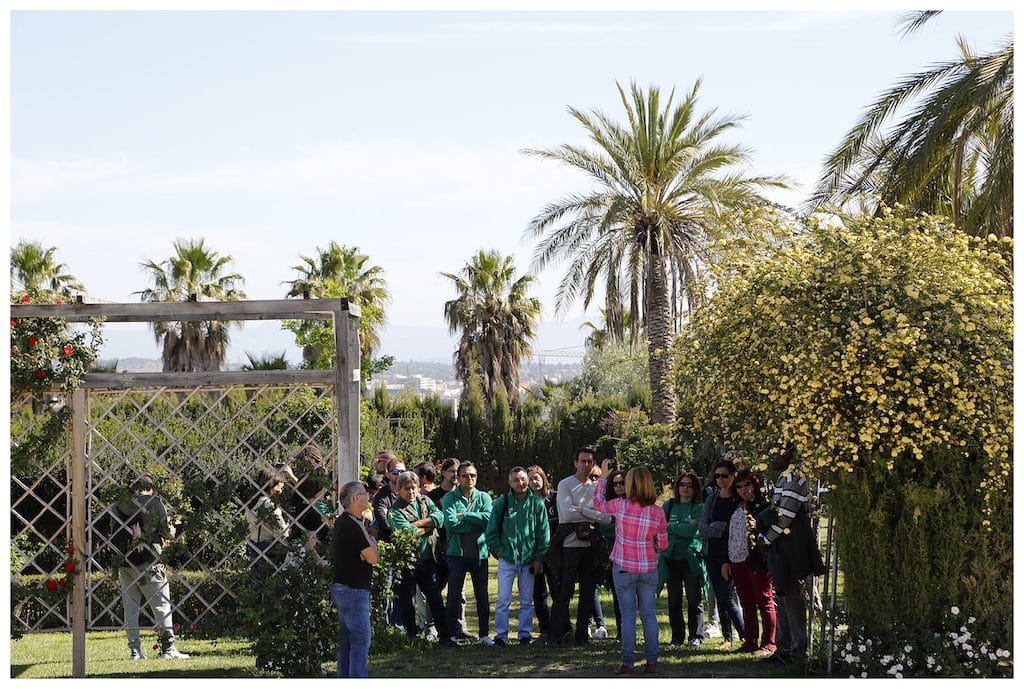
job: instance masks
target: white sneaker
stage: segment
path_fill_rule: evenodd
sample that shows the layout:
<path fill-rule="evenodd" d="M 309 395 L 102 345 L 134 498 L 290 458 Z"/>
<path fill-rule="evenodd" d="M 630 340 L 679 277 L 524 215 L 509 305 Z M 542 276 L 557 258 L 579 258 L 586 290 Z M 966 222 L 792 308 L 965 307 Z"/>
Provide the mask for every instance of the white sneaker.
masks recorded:
<path fill-rule="evenodd" d="M 130 661 L 139 661 L 145 659 L 145 657 L 141 651 L 137 649 L 131 649 L 130 654 Z"/>
<path fill-rule="evenodd" d="M 594 632 L 592 636 L 593 639 L 598 639 L 598 640 L 607 638 L 607 629 L 603 626 L 599 626 Z"/>
<path fill-rule="evenodd" d="M 482 636 L 479 640 L 479 645 L 490 646 L 494 646 L 494 641 L 488 636 Z"/>
<path fill-rule="evenodd" d="M 173 645 L 166 650 L 162 653 L 160 657 L 164 659 L 189 659 L 191 655 L 182 653 L 177 649 Z"/>
<path fill-rule="evenodd" d="M 705 625 L 705 630 L 704 637 L 707 638 L 713 637 L 717 637 L 721 636 L 721 632 L 718 626 L 713 624 Z"/>

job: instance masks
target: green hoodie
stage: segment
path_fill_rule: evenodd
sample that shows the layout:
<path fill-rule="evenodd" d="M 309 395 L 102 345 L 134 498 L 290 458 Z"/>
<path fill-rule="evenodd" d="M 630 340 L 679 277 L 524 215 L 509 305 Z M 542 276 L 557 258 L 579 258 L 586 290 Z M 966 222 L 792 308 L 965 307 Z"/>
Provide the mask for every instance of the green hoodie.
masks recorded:
<path fill-rule="evenodd" d="M 417 527 L 413 526 L 412 522 L 429 517 L 431 529 L 421 537 L 419 547 L 419 558 L 421 562 L 433 559 L 433 548 L 436 543 L 436 530 L 442 526 L 443 516 L 441 512 L 427 496 L 419 496 L 415 502 L 410 504 L 400 497 L 388 510 L 389 522 L 394 531 L 408 529 L 416 531 Z"/>
<path fill-rule="evenodd" d="M 544 502 L 531 491 L 527 490 L 522 499 L 516 499 L 512 490 L 494 501 L 490 520 L 485 531 L 486 544 L 490 551 L 500 553 L 502 559 L 509 563 L 530 564 L 545 557 L 550 541 L 550 534 L 547 513 Z"/>
<path fill-rule="evenodd" d="M 486 559 L 488 555 L 484 532 L 491 515 L 492 499 L 486 492 L 474 489 L 469 499 L 463 496 L 461 489 L 457 487 L 442 498 L 442 508 L 444 519 L 444 526 L 448 539 L 446 554 L 450 556 L 460 556 L 476 559 Z M 463 552 L 463 541 L 475 541 L 477 552 Z"/>

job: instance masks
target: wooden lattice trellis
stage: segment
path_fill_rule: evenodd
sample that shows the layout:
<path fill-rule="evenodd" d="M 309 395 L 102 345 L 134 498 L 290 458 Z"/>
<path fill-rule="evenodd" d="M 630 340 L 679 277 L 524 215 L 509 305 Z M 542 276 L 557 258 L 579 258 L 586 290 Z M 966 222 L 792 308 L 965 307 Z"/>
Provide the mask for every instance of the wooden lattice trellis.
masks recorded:
<path fill-rule="evenodd" d="M 358 307 L 344 299 L 134 304 L 11 305 L 12 318 L 59 317 L 77 323 L 98 316 L 114 323 L 198 320 L 333 319 L 337 350 L 336 369 L 311 371 L 257 371 L 90 374 L 68 402 L 72 412 L 68 447 L 47 466 L 37 466 L 38 476 L 12 476 L 12 553 L 27 561 L 21 572 L 51 575 L 50 560 L 63 555 L 64 542 L 73 543 L 84 567 L 84 576 L 76 577 L 69 611 L 55 605 L 34 608 L 36 627 L 72 628 L 73 676 L 85 676 L 85 629 L 120 627 L 120 600 L 102 580 L 117 574 L 102 555 L 110 550 L 112 504 L 127 483 L 146 471 L 180 481 L 201 481 L 211 485 L 211 494 L 227 480 L 244 488 L 225 500 L 223 493 L 204 532 L 208 539 L 171 551 L 171 582 L 176 584 L 175 617 L 188 624 L 217 613 L 218 606 L 235 595 L 227 575 L 244 567 L 244 493 L 256 489 L 255 472 L 270 463 L 284 461 L 304 446 L 315 445 L 321 450 L 330 473 L 338 485 L 358 477 L 358 402 L 359 390 Z M 186 571 L 200 573 L 189 578 L 177 574 Z M 188 523 L 179 538 L 188 540 Z"/>

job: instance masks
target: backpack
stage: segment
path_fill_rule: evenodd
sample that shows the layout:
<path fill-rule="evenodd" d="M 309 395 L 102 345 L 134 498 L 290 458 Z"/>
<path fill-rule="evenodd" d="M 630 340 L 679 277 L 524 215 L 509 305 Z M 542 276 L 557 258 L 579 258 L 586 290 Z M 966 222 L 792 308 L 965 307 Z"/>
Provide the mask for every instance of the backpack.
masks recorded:
<path fill-rule="evenodd" d="M 144 514 L 140 508 L 130 517 L 125 516 L 116 505 L 110 519 L 112 527 L 111 545 L 116 552 L 124 557 L 124 564 L 135 566 L 143 566 L 151 564 L 155 559 L 153 550 L 143 541 Z"/>

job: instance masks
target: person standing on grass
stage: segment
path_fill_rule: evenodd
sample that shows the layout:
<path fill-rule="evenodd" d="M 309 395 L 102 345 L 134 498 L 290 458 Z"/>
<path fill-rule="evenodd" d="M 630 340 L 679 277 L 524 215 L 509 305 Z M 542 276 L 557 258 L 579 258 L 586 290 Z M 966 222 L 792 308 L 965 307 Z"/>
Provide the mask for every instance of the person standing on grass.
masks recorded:
<path fill-rule="evenodd" d="M 517 581 L 520 611 L 518 629 L 519 644 L 531 644 L 534 607 L 533 594 L 535 576 L 543 573 L 543 562 L 550 540 L 546 510 L 543 501 L 530 491 L 527 470 L 518 465 L 509 471 L 508 480 L 510 491 L 493 502 L 491 517 L 484 533 L 488 548 L 498 561 L 497 573 L 498 583 L 495 613 L 495 644 L 506 645 L 508 641 L 509 619 L 513 580 Z"/>
<path fill-rule="evenodd" d="M 614 672 L 615 677 L 634 674 L 636 638 L 636 618 L 639 611 L 644 633 L 645 674 L 656 674 L 658 658 L 658 625 L 655 609 L 658 582 L 657 553 L 667 548 L 667 526 L 663 510 L 656 505 L 656 495 L 651 473 L 645 466 L 635 467 L 627 472 L 625 482 L 625 497 L 607 500 L 605 483 L 610 472 L 610 460 L 606 459 L 601 464 L 602 475 L 594 488 L 594 508 L 613 517 L 616 525 L 616 539 L 611 555 L 613 577 L 620 605 L 622 628 L 621 632 L 622 654 L 621 665 Z"/>
<path fill-rule="evenodd" d="M 557 585 L 553 575 L 553 569 L 545 563 L 543 570 L 539 573 L 535 572 L 534 587 L 534 606 L 540 632 L 538 643 L 547 641 L 550 619 L 550 606 L 548 598 L 548 592 L 557 593 Z M 532 465 L 527 468 L 529 486 L 534 495 L 542 500 L 547 515 L 549 535 L 553 537 L 557 529 L 558 524 L 557 507 L 555 501 L 555 493 L 550 488 L 549 480 L 543 468 L 538 465 Z"/>
<path fill-rule="evenodd" d="M 368 495 L 362 484 L 354 480 L 343 485 L 339 493 L 339 501 L 344 511 L 335 521 L 332 548 L 332 558 L 334 581 L 331 591 L 331 598 L 338 611 L 339 637 L 337 676 L 341 678 L 364 678 L 368 676 L 367 663 L 371 639 L 370 606 L 370 591 L 372 568 L 379 556 L 375 539 L 367 533 L 362 516 L 368 505 Z"/>
<path fill-rule="evenodd" d="M 389 509 L 389 520 L 394 531 L 411 530 L 420 536 L 416 565 L 402 572 L 398 589 L 398 598 L 403 610 L 403 616 L 407 621 L 406 634 L 412 638 L 418 635 L 414 605 L 414 597 L 417 588 L 423 593 L 439 637 L 444 644 L 452 643 L 446 625 L 444 608 L 436 578 L 435 558 L 436 554 L 436 530 L 443 522 L 442 513 L 428 497 L 419 495 L 419 482 L 416 474 L 406 471 L 399 475 L 397 483 L 399 498 Z"/>
<path fill-rule="evenodd" d="M 406 470 L 404 461 L 389 451 L 385 452 L 391 456 L 386 465 L 386 473 L 387 483 L 377 494 L 373 500 L 373 525 L 376 529 L 376 538 L 382 542 L 389 542 L 393 531 L 388 518 L 390 507 L 399 499 L 397 485 L 397 477 Z M 399 627 L 405 623 L 401 606 L 394 605 L 393 601 L 389 600 L 386 605 L 385 612 L 385 618 L 388 625 Z M 398 573 L 390 570 L 387 575 L 388 581 L 387 589 L 391 589 Z M 409 624 L 415 624 L 415 620 L 411 620 Z"/>
<path fill-rule="evenodd" d="M 457 620 L 467 573 L 471 576 L 476 600 L 480 644 L 490 646 L 493 642 L 489 635 L 490 618 L 488 584 L 488 551 L 484 532 L 491 517 L 492 501 L 488 494 L 476 488 L 478 473 L 474 464 L 468 460 L 459 464 L 457 475 L 459 486 L 442 499 L 444 526 L 448 535 L 447 553 L 449 568 L 449 575 L 446 612 L 449 631 L 457 629 Z"/>
<path fill-rule="evenodd" d="M 661 505 L 668 523 L 669 547 L 662 555 L 667 571 L 668 608 L 671 631 L 670 645 L 681 645 L 687 642 L 687 627 L 689 634 L 689 646 L 701 646 L 705 634 L 704 625 L 703 594 L 707 578 L 706 567 L 702 553 L 703 543 L 697 529 L 704 507 L 701 497 L 700 480 L 693 471 L 679 474 L 674 484 L 672 497 Z M 687 601 L 687 622 L 684 627 L 682 603 L 684 587 Z"/>
<path fill-rule="evenodd" d="M 735 587 L 732 579 L 725 580 L 722 575 L 722 565 L 728 562 L 727 546 L 725 537 L 729 519 L 741 501 L 733 492 L 732 487 L 737 465 L 731 460 L 724 457 L 715 464 L 713 474 L 718 490 L 706 499 L 699 524 L 699 531 L 705 538 L 705 557 L 709 579 L 715 596 L 723 640 L 717 648 L 724 650 L 732 648 L 734 627 L 741 639 L 744 635 L 742 615 L 735 594 Z"/>
<path fill-rule="evenodd" d="M 441 483 L 428 493 L 428 497 L 443 511 L 442 503 L 443 497 L 457 488 L 457 474 L 460 461 L 456 458 L 450 457 L 443 460 L 441 464 Z M 448 540 L 447 532 L 443 526 L 437 530 L 437 551 L 438 555 L 436 559 L 437 580 L 442 591 L 446 589 L 449 577 L 449 570 L 446 552 Z M 465 613 L 466 602 L 464 592 L 461 597 L 457 623 L 455 628 L 451 629 L 457 639 L 471 639 L 466 626 Z"/>
<path fill-rule="evenodd" d="M 625 474 L 615 468 L 606 479 L 605 484 L 606 488 L 605 495 L 606 501 L 625 497 Z M 609 567 L 602 583 L 610 587 L 612 594 L 613 607 L 616 623 L 616 639 L 621 641 L 621 611 L 612 576 L 611 568 Z M 599 530 L 609 553 L 613 550 L 615 538 L 615 524 L 613 519 L 610 523 L 600 525 Z M 607 638 L 607 630 L 600 615 L 595 612 L 595 617 L 601 620 L 598 624 L 594 634 L 594 639 L 602 639 Z M 601 609 L 595 595 L 595 611 Z M 600 471 L 598 467 L 598 478 L 600 478 Z"/>
<path fill-rule="evenodd" d="M 591 470 L 595 464 L 593 450 L 583 447 L 577 451 L 574 461 L 575 473 L 559 482 L 556 494 L 559 527 L 552 541 L 549 565 L 555 566 L 559 585 L 552 609 L 550 627 L 547 643 L 557 644 L 568 638 L 571 631 L 569 609 L 577 578 L 580 582 L 575 634 L 577 644 L 588 643 L 588 627 L 593 614 L 593 604 L 596 587 L 607 563 L 607 552 L 597 526 L 610 521 L 610 517 L 594 509 L 594 482 L 591 478 Z"/>
<path fill-rule="evenodd" d="M 734 579 L 744 618 L 744 639 L 739 652 L 750 652 L 759 657 L 771 655 L 775 649 L 776 614 L 772 596 L 772 582 L 765 557 L 757 546 L 756 516 L 769 505 L 764 496 L 759 478 L 750 471 L 745 469 L 738 471 L 734 483 L 734 490 L 742 501 L 730 518 L 726 537 L 729 562 L 722 565 L 722 577 Z M 761 618 L 761 638 L 758 642 L 758 613 Z"/>
<path fill-rule="evenodd" d="M 118 502 L 112 512 L 114 532 L 111 541 L 112 548 L 123 558 L 118 568 L 118 574 L 130 660 L 137 661 L 146 658 L 142 652 L 139 626 L 140 608 L 144 600 L 152 612 L 155 625 L 159 630 L 161 659 L 188 659 L 190 655 L 179 652 L 174 644 L 175 640 L 169 582 L 163 565 L 160 561 L 163 549 L 170 544 L 175 532 L 162 499 L 155 494 L 155 487 L 150 475 L 143 474 L 132 486 L 132 495 Z"/>

